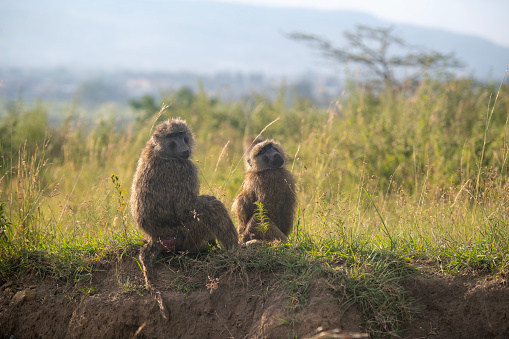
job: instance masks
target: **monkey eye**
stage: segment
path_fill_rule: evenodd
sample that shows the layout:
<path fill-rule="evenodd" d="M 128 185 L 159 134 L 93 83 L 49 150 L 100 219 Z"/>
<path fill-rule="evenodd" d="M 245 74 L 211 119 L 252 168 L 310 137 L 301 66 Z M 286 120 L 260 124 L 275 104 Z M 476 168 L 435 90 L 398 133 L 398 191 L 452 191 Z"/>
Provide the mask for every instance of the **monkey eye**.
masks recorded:
<path fill-rule="evenodd" d="M 187 137 L 184 137 L 184 141 L 187 145 L 188 144 L 188 140 L 189 141 Z"/>
<path fill-rule="evenodd" d="M 262 155 L 272 148 L 271 145 L 268 145 L 266 146 L 260 150 L 258 154 Z"/>

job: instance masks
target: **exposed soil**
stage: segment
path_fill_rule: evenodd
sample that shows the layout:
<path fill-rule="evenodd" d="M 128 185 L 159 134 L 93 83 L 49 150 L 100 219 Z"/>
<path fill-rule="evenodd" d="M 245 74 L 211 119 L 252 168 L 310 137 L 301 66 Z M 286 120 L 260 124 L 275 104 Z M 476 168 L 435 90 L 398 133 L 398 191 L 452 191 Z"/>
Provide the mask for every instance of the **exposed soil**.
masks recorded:
<path fill-rule="evenodd" d="M 420 276 L 405 282 L 404 286 L 417 301 L 419 312 L 412 323 L 408 325 L 407 329 L 404 333 L 404 337 L 413 338 L 509 338 L 509 287 L 506 280 L 502 277 L 489 281 L 476 277 L 446 277 L 433 275 L 435 276 Z"/>
<path fill-rule="evenodd" d="M 312 283 L 304 306 L 293 307 L 287 292 L 277 285 L 277 273 L 265 273 L 253 272 L 242 278 L 237 277 L 221 278 L 216 286 L 211 285 L 199 287 L 192 292 L 186 293 L 165 287 L 165 281 L 172 279 L 171 272 L 162 263 L 157 266 L 159 287 L 165 305 L 169 311 L 169 319 L 164 319 L 157 303 L 153 296 L 142 290 L 128 292 L 125 284 L 142 284 L 142 276 L 135 260 L 125 260 L 119 263 L 104 265 L 101 272 L 94 272 L 92 280 L 85 283 L 62 286 L 52 279 L 41 280 L 36 274 L 25 274 L 4 284 L 0 292 L 0 338 L 7 338 L 84 338 L 288 338 L 292 337 L 307 338 L 322 334 L 321 338 L 332 337 L 332 331 L 336 338 L 352 338 L 363 337 L 362 316 L 354 306 L 344 310 L 340 307 L 341 297 L 323 282 L 318 279 Z M 422 275 L 404 281 L 404 287 L 417 301 L 420 311 L 400 335 L 405 338 L 509 338 L 509 288 L 503 277 L 491 282 L 472 277 L 452 277 Z"/>

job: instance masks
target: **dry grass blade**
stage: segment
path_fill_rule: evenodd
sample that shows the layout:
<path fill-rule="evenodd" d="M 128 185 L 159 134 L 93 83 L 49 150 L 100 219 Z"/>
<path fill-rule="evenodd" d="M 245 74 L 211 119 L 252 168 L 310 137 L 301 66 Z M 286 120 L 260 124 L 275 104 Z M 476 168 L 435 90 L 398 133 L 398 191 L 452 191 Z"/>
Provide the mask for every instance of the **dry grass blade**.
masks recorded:
<path fill-rule="evenodd" d="M 220 162 L 223 157 L 230 142 L 231 141 L 227 141 L 227 142 L 224 147 L 223 147 L 219 156 L 214 170 L 214 174 L 216 173 Z"/>

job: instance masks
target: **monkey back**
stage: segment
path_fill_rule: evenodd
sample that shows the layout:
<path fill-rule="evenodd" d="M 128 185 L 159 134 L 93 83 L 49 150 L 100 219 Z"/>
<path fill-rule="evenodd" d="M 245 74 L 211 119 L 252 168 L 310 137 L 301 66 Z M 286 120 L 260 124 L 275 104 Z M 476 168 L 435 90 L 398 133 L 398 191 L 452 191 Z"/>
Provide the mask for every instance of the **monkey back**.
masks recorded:
<path fill-rule="evenodd" d="M 189 160 L 177 159 L 171 159 L 167 160 L 156 157 L 142 157 L 139 161 L 132 185 L 131 208 L 133 219 L 139 228 L 152 237 L 159 236 L 163 237 L 172 232 L 170 230 L 194 215 L 188 206 L 195 206 L 199 189 L 199 185 L 196 165 Z"/>

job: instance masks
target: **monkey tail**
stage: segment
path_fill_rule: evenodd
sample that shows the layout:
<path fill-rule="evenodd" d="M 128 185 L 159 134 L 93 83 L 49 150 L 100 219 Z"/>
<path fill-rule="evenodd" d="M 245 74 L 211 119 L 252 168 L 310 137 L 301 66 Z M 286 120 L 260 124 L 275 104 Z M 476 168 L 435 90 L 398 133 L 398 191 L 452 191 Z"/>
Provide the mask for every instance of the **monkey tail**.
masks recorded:
<path fill-rule="evenodd" d="M 168 321 L 170 316 L 167 308 L 165 307 L 161 292 L 157 289 L 153 287 L 151 287 L 150 291 L 157 303 L 159 307 L 160 312 L 163 318 L 167 321 Z"/>

